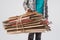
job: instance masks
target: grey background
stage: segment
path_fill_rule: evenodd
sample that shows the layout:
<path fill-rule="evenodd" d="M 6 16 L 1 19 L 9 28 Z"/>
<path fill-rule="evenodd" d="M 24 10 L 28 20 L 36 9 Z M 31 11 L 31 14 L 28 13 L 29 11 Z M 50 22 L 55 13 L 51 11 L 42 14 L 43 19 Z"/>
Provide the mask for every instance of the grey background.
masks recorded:
<path fill-rule="evenodd" d="M 25 0 L 0 0 L 0 40 L 27 40 L 28 34 L 29 33 L 16 34 L 10 35 L 12 34 L 7 34 L 5 30 L 4 29 L 2 22 L 8 18 L 12 16 L 21 15 L 25 13 L 23 6 L 23 1 Z M 48 32 L 42 33 L 42 40 L 60 40 L 60 0 L 48 0 L 48 6 L 50 7 L 48 7 L 49 21 L 52 21 L 53 24 L 50 24 L 52 31 Z"/>

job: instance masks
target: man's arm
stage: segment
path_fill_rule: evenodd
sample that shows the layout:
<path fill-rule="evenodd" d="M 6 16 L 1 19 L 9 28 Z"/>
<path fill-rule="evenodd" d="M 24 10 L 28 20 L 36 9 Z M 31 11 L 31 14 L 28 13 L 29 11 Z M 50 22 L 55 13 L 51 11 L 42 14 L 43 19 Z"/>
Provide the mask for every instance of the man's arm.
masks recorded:
<path fill-rule="evenodd" d="M 30 9 L 28 7 L 28 0 L 24 0 L 23 6 L 25 10 L 26 10 Z"/>
<path fill-rule="evenodd" d="M 28 3 L 29 5 L 29 0 L 24 0 L 24 1 L 23 5 L 25 10 L 29 12 L 32 12 L 31 8 L 30 10 Z"/>
<path fill-rule="evenodd" d="M 48 11 L 47 0 L 45 2 L 45 17 L 48 18 Z"/>
<path fill-rule="evenodd" d="M 47 0 L 44 0 L 44 12 L 43 16 L 48 19 L 48 11 Z"/>

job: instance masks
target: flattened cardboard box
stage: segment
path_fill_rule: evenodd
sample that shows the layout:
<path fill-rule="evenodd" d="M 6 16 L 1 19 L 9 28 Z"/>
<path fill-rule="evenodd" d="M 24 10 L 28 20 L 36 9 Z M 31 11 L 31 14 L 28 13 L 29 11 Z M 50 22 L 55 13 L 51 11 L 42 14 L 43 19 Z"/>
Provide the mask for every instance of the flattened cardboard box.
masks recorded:
<path fill-rule="evenodd" d="M 15 33 L 27 33 L 40 32 L 44 32 L 49 30 L 50 28 L 46 22 L 45 24 L 45 20 L 41 20 L 44 19 L 43 16 L 35 12 L 31 13 L 28 14 L 28 12 L 25 14 L 20 16 L 16 16 L 8 18 L 9 19 L 3 22 L 4 23 L 4 27 L 7 32 L 10 33 L 14 34 Z"/>

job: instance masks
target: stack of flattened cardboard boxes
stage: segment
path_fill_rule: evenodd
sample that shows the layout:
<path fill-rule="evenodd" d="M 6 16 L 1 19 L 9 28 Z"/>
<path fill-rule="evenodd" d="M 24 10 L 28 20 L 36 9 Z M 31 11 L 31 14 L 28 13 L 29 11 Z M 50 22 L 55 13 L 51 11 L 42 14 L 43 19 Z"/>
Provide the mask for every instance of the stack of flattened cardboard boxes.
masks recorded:
<path fill-rule="evenodd" d="M 48 25 L 48 23 L 44 18 L 43 16 L 35 12 L 32 13 L 30 12 L 31 13 L 27 12 L 26 14 L 18 16 L 16 16 L 8 18 L 9 19 L 3 22 L 4 26 L 4 27 L 7 31 L 9 33 L 13 33 L 11 34 L 16 33 L 27 33 L 40 32 L 44 32 L 49 30 L 50 28 Z M 28 13 L 29 13 L 29 14 L 28 15 Z"/>

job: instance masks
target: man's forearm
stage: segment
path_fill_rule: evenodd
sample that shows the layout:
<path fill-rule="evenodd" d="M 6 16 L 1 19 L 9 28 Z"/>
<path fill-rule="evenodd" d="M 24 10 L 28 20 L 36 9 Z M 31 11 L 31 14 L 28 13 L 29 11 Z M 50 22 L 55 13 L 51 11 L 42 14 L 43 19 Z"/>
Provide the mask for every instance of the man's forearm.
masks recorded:
<path fill-rule="evenodd" d="M 44 0 L 44 11 L 43 16 L 46 18 L 48 18 L 48 11 L 47 0 Z"/>
<path fill-rule="evenodd" d="M 48 11 L 47 0 L 45 0 L 45 17 L 48 18 Z"/>
<path fill-rule="evenodd" d="M 29 9 L 28 4 L 28 0 L 24 0 L 23 6 L 25 10 L 28 10 Z"/>

